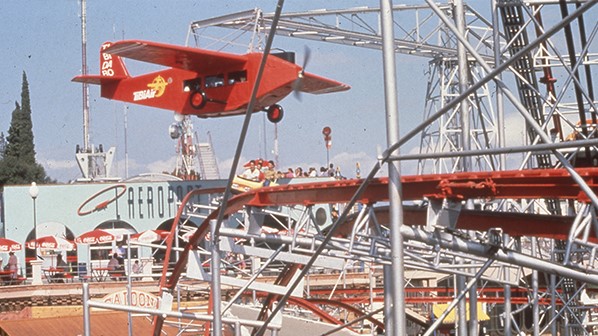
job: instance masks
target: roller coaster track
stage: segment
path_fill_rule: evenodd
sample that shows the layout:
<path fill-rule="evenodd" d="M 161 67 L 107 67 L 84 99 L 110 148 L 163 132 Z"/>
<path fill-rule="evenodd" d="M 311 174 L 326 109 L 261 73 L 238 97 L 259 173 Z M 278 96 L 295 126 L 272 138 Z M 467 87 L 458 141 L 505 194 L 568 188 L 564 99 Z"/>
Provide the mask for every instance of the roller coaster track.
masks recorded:
<path fill-rule="evenodd" d="M 441 174 L 410 176 L 403 176 L 402 180 L 404 200 L 439 199 L 460 201 L 478 199 L 528 199 L 549 198 L 575 200 L 582 203 L 589 201 L 565 169 L 543 169 L 536 170 Z M 361 184 L 362 180 L 341 180 L 325 182 L 287 185 L 261 188 L 237 195 L 230 199 L 225 210 L 225 217 L 231 216 L 240 211 L 274 208 L 282 206 L 301 206 L 308 207 L 318 204 L 335 204 L 348 202 Z M 521 213 L 513 214 L 462 210 L 455 228 L 480 231 L 486 231 L 499 228 L 515 236 L 568 237 L 575 218 L 564 216 L 546 216 Z M 220 209 L 216 209 L 206 216 L 180 254 L 172 273 L 168 276 L 168 263 L 164 263 L 163 275 L 161 281 L 161 290 L 169 292 L 174 290 L 187 265 L 189 254 L 198 248 L 199 242 L 205 239 L 211 220 L 215 219 Z M 370 205 L 388 201 L 388 181 L 385 177 L 373 180 L 358 200 L 359 204 Z M 575 170 L 592 190 L 598 190 L 598 168 L 581 168 Z M 188 209 L 194 196 L 200 194 L 221 192 L 221 189 L 207 190 L 197 189 L 186 195 L 173 223 L 180 223 L 184 209 Z M 422 209 L 415 208 L 407 211 L 405 219 L 406 224 L 425 225 L 426 219 L 422 214 Z M 598 268 L 581 270 L 571 267 L 570 271 L 594 274 L 594 281 L 598 284 Z M 356 220 L 348 222 L 337 234 L 346 236 L 350 234 L 349 226 L 355 225 Z M 293 272 L 282 272 L 279 283 L 286 284 Z M 177 225 L 173 225 L 167 244 L 171 249 Z M 158 316 L 155 320 L 155 327 L 160 329 L 164 319 Z M 276 296 L 272 294 L 263 306 L 265 310 Z M 223 229 L 223 236 L 232 236 L 236 235 Z M 376 217 L 379 222 L 384 223 L 384 215 Z M 374 254 L 384 253 L 383 247 Z M 473 238 L 456 237 L 465 241 Z M 492 243 L 488 243 L 487 248 L 492 250 Z M 272 239 L 277 235 L 265 235 Z M 301 243 L 298 237 L 294 244 Z M 503 216 L 510 216 L 508 222 Z M 331 249 L 339 248 L 331 245 Z M 239 234 L 239 238 L 246 238 Z M 598 267 L 593 264 L 589 267 Z M 451 230 L 444 232 L 450 234 Z"/>
<path fill-rule="evenodd" d="M 536 287 L 528 300 L 558 309 L 548 319 L 562 319 L 568 333 L 586 334 L 583 317 L 588 306 L 576 310 L 586 284 L 598 284 L 598 252 L 595 207 L 565 170 L 554 169 L 549 152 L 534 151 L 529 157 L 535 158 L 535 164 L 523 162 L 521 166 L 542 168 L 534 170 L 408 176 L 402 178 L 402 198 L 413 205 L 404 204 L 404 225 L 401 232 L 405 241 L 405 262 L 407 267 L 484 280 L 504 285 L 505 292 L 516 293 L 519 279 L 527 277 L 522 270 L 526 268 L 558 276 L 560 284 L 550 284 L 551 303 L 536 293 L 545 289 Z M 585 36 L 580 37 L 584 51 L 577 56 L 572 48 L 568 48 L 569 64 L 544 34 L 539 9 L 552 1 L 534 1 L 502 0 L 495 2 L 493 24 L 482 17 L 474 10 L 465 5 L 466 26 L 463 34 L 479 55 L 478 62 L 499 67 L 507 62 L 514 75 L 520 102 L 516 102 L 521 113 L 531 115 L 527 119 L 529 143 L 537 143 L 538 134 L 548 143 L 548 117 L 552 118 L 561 141 L 564 137 L 561 121 L 565 128 L 576 130 L 575 121 L 566 120 L 567 105 L 562 101 L 571 80 L 578 92 L 581 85 L 577 71 L 584 66 L 588 80 L 585 107 L 576 91 L 581 138 L 591 137 L 584 113 L 591 113 L 594 125 L 596 120 L 590 66 L 596 62 Z M 361 184 L 360 180 L 350 180 L 265 188 L 231 198 L 224 212 L 233 225 L 222 228 L 220 235 L 225 239 L 289 247 L 284 257 L 286 265 L 299 265 L 305 256 L 313 256 L 327 228 L 307 223 L 315 217 L 311 210 L 322 204 L 342 205 L 352 197 Z M 318 258 L 323 265 L 332 265 L 334 260 L 389 265 L 388 215 L 388 179 L 372 180 L 366 191 L 360 195 L 353 215 L 343 222 Z M 382 49 L 381 37 L 374 20 L 366 17 L 379 15 L 379 9 L 362 7 L 353 9 L 325 10 L 283 14 L 276 33 L 280 35 L 374 49 Z M 411 20 L 395 19 L 395 52 L 434 59 L 458 59 L 456 36 L 449 33 L 446 25 L 438 24 L 427 6 L 395 6 L 392 12 L 415 18 Z M 272 22 L 272 15 L 257 9 L 191 23 L 193 34 L 207 27 L 224 27 L 257 35 Z M 208 231 L 210 221 L 217 218 L 218 209 L 206 217 L 192 236 L 169 277 L 166 262 L 160 287 L 166 292 L 174 291 L 190 256 L 195 256 Z M 282 207 L 306 209 L 298 219 L 289 220 L 287 234 L 259 232 L 258 218 L 270 216 L 281 222 L 281 214 L 272 215 Z M 595 169 L 579 169 L 575 170 L 592 191 L 596 192 Z M 562 92 L 558 92 L 552 72 L 557 67 L 566 68 Z M 475 269 L 492 262 L 501 273 L 476 275 Z M 455 6 L 438 4 L 437 16 L 452 18 Z M 259 297 L 269 297 L 262 305 L 262 319 L 278 294 L 259 293 Z M 588 146 L 578 146 L 586 149 L 567 156 L 572 163 L 584 159 L 579 153 L 588 155 Z M 493 200 L 510 200 L 514 212 L 507 212 Z M 283 286 L 294 272 L 284 271 L 274 285 Z M 524 299 L 516 297 L 503 301 L 504 307 L 524 303 Z M 258 251 L 255 246 L 234 246 L 233 252 L 244 251 Z M 547 83 L 548 97 L 542 97 L 538 83 Z M 530 212 L 542 212 L 528 204 L 546 204 L 544 215 Z M 530 42 L 527 31 L 534 27 L 538 39 Z M 517 270 L 516 279 L 505 276 L 510 270 Z M 505 320 L 505 333 L 511 332 L 510 319 Z M 527 238 L 533 236 L 531 246 L 521 247 Z M 321 318 L 332 321 L 326 314 L 312 309 Z M 482 209 L 465 209 L 465 203 L 476 205 Z M 309 308 L 307 303 L 295 299 L 294 304 Z M 589 8 L 595 0 L 575 5 Z M 491 30 L 502 22 L 503 33 Z M 580 30 L 584 30 L 583 17 L 578 16 Z M 544 71 L 544 78 L 535 78 L 540 68 Z M 563 26 L 568 44 L 572 35 Z M 159 329 L 164 320 L 158 317 L 155 326 Z M 526 47 L 535 43 L 540 52 Z M 186 197 L 182 207 L 191 208 Z M 455 152 L 462 150 L 456 140 Z M 535 248 L 536 238 L 543 245 Z M 562 11 L 567 1 L 560 1 Z M 173 225 L 171 240 L 177 229 Z M 246 219 L 239 221 L 240 212 Z M 566 209 L 569 216 L 560 215 Z M 436 40 L 434 36 L 448 37 Z M 182 219 L 178 214 L 175 223 Z"/>

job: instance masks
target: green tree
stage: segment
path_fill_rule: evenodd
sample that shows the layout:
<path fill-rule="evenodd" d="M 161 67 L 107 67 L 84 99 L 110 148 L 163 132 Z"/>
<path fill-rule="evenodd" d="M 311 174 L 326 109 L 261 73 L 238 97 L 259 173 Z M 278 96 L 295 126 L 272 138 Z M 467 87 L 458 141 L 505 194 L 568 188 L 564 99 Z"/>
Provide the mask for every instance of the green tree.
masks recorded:
<path fill-rule="evenodd" d="M 11 184 L 28 184 L 34 181 L 40 183 L 52 182 L 46 175 L 44 168 L 36 162 L 33 135 L 31 115 L 31 110 L 28 81 L 25 72 L 23 72 L 23 77 L 21 97 L 21 104 L 15 102 L 15 108 L 12 114 L 11 124 L 8 132 L 6 148 L 5 147 L 4 156 L 0 162 L 0 185 Z"/>

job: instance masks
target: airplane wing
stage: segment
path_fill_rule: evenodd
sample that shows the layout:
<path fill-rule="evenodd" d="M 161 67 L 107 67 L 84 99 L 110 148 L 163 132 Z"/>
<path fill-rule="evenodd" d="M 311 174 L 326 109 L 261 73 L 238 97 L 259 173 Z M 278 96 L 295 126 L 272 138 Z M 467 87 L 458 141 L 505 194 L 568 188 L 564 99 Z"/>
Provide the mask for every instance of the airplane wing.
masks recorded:
<path fill-rule="evenodd" d="M 208 73 L 216 69 L 241 66 L 248 61 L 245 56 L 196 48 L 139 40 L 125 40 L 116 42 L 103 52 L 118 56 L 165 66 L 193 71 L 200 73 Z"/>
<path fill-rule="evenodd" d="M 327 78 L 321 77 L 307 72 L 302 76 L 304 76 L 301 83 L 300 91 L 315 94 L 320 94 L 336 92 L 345 91 L 350 89 L 350 86 Z"/>

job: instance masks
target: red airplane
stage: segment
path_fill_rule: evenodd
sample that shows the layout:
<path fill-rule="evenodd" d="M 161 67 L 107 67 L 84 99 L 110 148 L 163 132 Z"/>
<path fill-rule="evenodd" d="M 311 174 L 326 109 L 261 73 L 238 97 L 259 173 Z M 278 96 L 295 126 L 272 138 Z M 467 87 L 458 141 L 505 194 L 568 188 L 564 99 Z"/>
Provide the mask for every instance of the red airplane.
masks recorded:
<path fill-rule="evenodd" d="M 107 42 L 100 47 L 100 75 L 84 75 L 76 76 L 73 81 L 100 85 L 102 97 L 126 102 L 172 110 L 179 114 L 194 115 L 204 118 L 242 114 L 246 111 L 262 57 L 262 53 L 251 53 L 240 55 L 195 48 L 138 40 Z M 265 110 L 270 121 L 279 122 L 283 116 L 283 108 L 276 103 L 288 95 L 294 90 L 316 94 L 328 93 L 349 90 L 349 86 L 342 83 L 305 72 L 301 67 L 293 63 L 294 53 L 269 54 L 257 95 L 254 112 Z M 132 77 L 128 72 L 121 57 L 142 61 L 169 67 L 168 69 Z"/>

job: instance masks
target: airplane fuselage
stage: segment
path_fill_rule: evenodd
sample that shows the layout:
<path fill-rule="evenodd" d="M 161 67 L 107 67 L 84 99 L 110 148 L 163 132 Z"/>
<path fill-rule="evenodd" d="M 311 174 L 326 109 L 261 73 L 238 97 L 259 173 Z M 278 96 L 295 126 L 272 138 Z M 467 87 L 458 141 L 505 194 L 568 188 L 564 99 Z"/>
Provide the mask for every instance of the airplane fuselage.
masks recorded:
<path fill-rule="evenodd" d="M 247 54 L 247 62 L 243 67 L 235 68 L 214 66 L 211 72 L 204 74 L 182 69 L 172 68 L 125 79 L 102 85 L 101 90 L 102 97 L 142 105 L 171 110 L 187 115 L 192 114 L 201 117 L 213 117 L 239 114 L 244 113 L 247 107 L 261 60 L 262 54 L 258 53 Z M 257 96 L 257 102 L 253 111 L 259 111 L 281 100 L 292 92 L 292 84 L 301 70 L 299 66 L 274 56 L 269 56 L 264 71 Z M 199 109 L 193 107 L 190 102 L 190 96 L 196 90 L 202 90 L 208 99 L 203 107 Z"/>
<path fill-rule="evenodd" d="M 77 75 L 73 81 L 101 85 L 101 97 L 130 103 L 170 110 L 179 114 L 194 115 L 205 118 L 240 114 L 245 113 L 250 101 L 262 59 L 263 53 L 251 53 L 242 55 L 148 41 L 130 40 L 129 41 L 107 42 L 102 45 L 100 51 L 100 75 Z M 268 119 L 273 122 L 278 122 L 282 119 L 283 111 L 277 103 L 294 90 L 316 94 L 336 92 L 348 90 L 349 86 L 336 81 L 305 72 L 302 68 L 294 63 L 294 53 L 283 53 L 278 55 L 268 55 L 256 95 L 256 101 L 252 112 L 267 110 Z M 123 57 L 166 67 L 165 69 L 132 77 L 126 69 Z"/>

